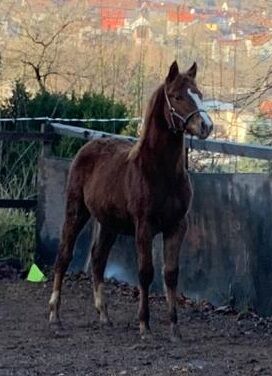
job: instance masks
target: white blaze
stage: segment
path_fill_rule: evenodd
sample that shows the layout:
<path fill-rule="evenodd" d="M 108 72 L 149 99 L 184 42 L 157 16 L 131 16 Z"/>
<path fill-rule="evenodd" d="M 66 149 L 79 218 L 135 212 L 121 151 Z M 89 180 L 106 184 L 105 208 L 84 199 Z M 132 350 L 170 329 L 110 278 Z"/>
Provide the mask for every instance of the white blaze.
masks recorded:
<path fill-rule="evenodd" d="M 206 109 L 202 101 L 198 95 L 197 93 L 192 92 L 190 88 L 189 87 L 188 92 L 189 96 L 192 98 L 196 105 L 198 110 L 200 111 L 199 114 L 201 116 L 205 123 L 208 127 L 212 127 L 213 124 L 211 119 L 208 114 L 207 115 Z"/>

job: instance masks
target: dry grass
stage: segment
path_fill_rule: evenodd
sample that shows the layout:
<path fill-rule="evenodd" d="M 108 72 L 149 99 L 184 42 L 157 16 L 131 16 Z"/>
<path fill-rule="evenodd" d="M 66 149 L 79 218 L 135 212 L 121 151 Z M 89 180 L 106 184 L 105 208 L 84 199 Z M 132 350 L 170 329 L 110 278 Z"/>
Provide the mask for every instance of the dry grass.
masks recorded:
<path fill-rule="evenodd" d="M 23 210 L 15 209 L 0 209 L 0 260 L 12 258 L 19 261 L 23 269 L 27 269 L 31 264 L 34 258 L 35 244 L 35 214 L 32 212 L 24 212 Z"/>

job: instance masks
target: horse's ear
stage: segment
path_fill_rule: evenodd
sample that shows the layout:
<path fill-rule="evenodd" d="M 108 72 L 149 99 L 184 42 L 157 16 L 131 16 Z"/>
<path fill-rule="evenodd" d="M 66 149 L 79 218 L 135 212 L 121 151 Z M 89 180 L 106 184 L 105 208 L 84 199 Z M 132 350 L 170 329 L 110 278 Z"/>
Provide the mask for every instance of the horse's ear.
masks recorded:
<path fill-rule="evenodd" d="M 187 75 L 194 79 L 195 79 L 197 72 L 197 64 L 195 61 L 191 67 L 190 67 L 186 73 L 187 73 Z"/>
<path fill-rule="evenodd" d="M 179 69 L 178 65 L 176 61 L 174 61 L 170 67 L 168 75 L 166 78 L 166 82 L 169 83 L 173 81 L 177 76 L 179 73 Z"/>

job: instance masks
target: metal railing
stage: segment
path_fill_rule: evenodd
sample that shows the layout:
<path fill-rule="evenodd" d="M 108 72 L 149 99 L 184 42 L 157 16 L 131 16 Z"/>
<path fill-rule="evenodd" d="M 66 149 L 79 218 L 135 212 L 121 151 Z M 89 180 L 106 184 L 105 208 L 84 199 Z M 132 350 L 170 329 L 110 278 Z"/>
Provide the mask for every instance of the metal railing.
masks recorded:
<path fill-rule="evenodd" d="M 110 119 L 54 119 L 46 117 L 41 117 L 37 118 L 32 118 L 0 119 L 0 123 L 6 122 L 27 121 L 38 121 L 43 123 L 40 131 L 34 132 L 12 132 L 0 131 L 0 141 L 36 141 L 41 142 L 43 146 L 41 155 L 46 156 L 50 155 L 51 146 L 54 139 L 55 135 L 72 137 L 88 141 L 101 138 L 109 137 L 119 139 L 124 139 L 136 142 L 138 138 L 105 132 L 77 126 L 62 124 L 58 121 L 65 122 L 94 122 L 136 121 L 140 121 L 140 118 Z M 206 139 L 208 140 L 201 140 L 194 137 L 186 136 L 186 148 L 191 150 L 204 151 L 212 153 L 227 154 L 227 155 L 245 157 L 266 160 L 272 160 L 272 147 L 264 146 L 253 144 L 245 144 L 220 140 Z M 36 200 L 24 200 L 0 199 L 0 208 L 22 208 L 26 210 L 36 209 Z"/>
<path fill-rule="evenodd" d="M 212 153 L 218 153 L 251 158 L 267 160 L 272 160 L 272 147 L 253 144 L 245 144 L 220 140 L 211 140 L 213 139 L 202 140 L 192 137 L 186 136 L 186 148 L 194 150 L 211 152 Z M 136 142 L 138 138 L 127 136 L 92 130 L 80 127 L 69 126 L 54 122 L 50 123 L 54 133 L 62 136 L 66 136 L 89 140 L 107 137 L 111 137 L 119 139 L 127 139 Z"/>

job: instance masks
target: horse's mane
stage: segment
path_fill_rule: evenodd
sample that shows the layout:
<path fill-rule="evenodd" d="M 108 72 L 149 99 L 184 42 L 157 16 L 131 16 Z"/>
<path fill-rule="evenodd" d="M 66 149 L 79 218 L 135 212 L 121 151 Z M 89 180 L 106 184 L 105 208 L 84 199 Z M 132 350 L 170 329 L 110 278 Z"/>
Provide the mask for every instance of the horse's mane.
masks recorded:
<path fill-rule="evenodd" d="M 129 154 L 129 159 L 134 158 L 137 156 L 140 150 L 143 143 L 147 137 L 148 132 L 150 128 L 151 121 L 155 114 L 155 112 L 158 108 L 162 109 L 163 103 L 164 86 L 163 84 L 159 86 L 159 87 L 152 95 L 146 110 L 146 112 L 144 120 L 143 128 L 142 128 L 140 137 L 136 144 L 133 146 Z"/>

